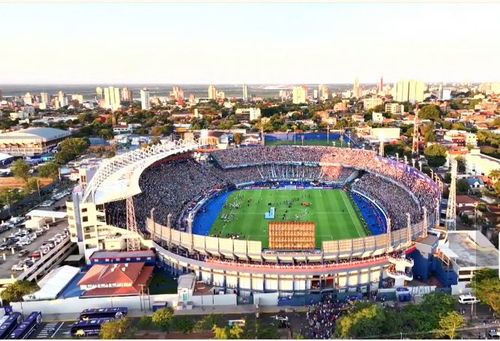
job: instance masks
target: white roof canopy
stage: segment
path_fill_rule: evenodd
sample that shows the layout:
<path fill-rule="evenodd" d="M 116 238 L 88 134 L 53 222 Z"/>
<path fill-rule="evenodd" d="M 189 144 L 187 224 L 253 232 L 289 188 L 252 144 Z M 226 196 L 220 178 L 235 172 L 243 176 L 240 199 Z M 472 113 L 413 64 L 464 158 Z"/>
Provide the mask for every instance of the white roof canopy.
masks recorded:
<path fill-rule="evenodd" d="M 23 296 L 24 301 L 46 300 L 51 299 L 56 299 L 59 294 L 80 271 L 79 268 L 66 265 L 62 266 L 53 270 L 48 274 L 38 283 L 41 289 L 35 293 Z"/>
<path fill-rule="evenodd" d="M 66 212 L 61 212 L 45 210 L 40 210 L 36 209 L 27 213 L 26 215 L 33 218 L 34 217 L 38 217 L 51 218 L 60 219 L 68 217 Z"/>

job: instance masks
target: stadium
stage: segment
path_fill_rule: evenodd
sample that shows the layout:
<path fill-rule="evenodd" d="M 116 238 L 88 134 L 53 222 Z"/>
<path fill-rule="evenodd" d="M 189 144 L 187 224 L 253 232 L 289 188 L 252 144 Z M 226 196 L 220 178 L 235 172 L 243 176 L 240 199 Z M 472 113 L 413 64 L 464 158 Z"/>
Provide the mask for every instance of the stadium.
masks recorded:
<path fill-rule="evenodd" d="M 312 293 L 327 290 L 366 292 L 412 280 L 413 259 L 405 257 L 415 250 L 415 241 L 426 237 L 428 229 L 438 225 L 440 189 L 430 178 L 407 164 L 379 156 L 370 150 L 319 146 L 257 146 L 208 151 L 195 141 L 177 141 L 154 145 L 117 156 L 104 162 L 94 174 L 87 175 L 80 188 L 74 191 L 72 201 L 67 203 L 71 236 L 86 256 L 97 250 L 115 248 L 154 248 L 158 256 L 158 265 L 175 274 L 195 273 L 197 280 L 224 291 L 246 296 L 257 293 L 275 292 L 284 297 L 298 293 Z"/>

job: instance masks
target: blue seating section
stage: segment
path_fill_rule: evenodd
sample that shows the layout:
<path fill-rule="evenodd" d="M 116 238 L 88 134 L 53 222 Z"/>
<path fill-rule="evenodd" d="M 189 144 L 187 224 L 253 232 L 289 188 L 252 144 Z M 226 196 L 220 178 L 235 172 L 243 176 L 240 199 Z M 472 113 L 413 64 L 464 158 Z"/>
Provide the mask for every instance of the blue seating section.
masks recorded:
<path fill-rule="evenodd" d="M 193 233 L 195 234 L 207 236 L 220 213 L 225 203 L 232 192 L 233 191 L 227 191 L 210 199 L 209 200 L 198 213 L 193 223 Z"/>
<path fill-rule="evenodd" d="M 385 218 L 382 212 L 372 203 L 361 195 L 351 192 L 351 195 L 354 201 L 359 208 L 364 219 L 369 229 L 373 235 L 378 235 L 386 232 L 387 227 Z"/>

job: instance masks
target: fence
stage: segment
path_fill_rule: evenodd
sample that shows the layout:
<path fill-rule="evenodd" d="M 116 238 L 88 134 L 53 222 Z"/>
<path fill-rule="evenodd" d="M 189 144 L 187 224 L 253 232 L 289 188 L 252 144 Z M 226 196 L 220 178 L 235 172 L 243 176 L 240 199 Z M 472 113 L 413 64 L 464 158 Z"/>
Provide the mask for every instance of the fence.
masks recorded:
<path fill-rule="evenodd" d="M 162 294 L 160 295 L 140 296 L 112 297 L 88 298 L 83 298 L 75 297 L 63 299 L 22 302 L 17 302 L 11 303 L 13 310 L 26 314 L 35 311 L 41 311 L 44 315 L 51 314 L 57 315 L 62 314 L 75 314 L 75 319 L 82 310 L 92 308 L 119 307 L 126 307 L 130 310 L 141 311 L 150 311 L 154 305 L 163 304 L 167 303 L 168 306 L 175 307 L 179 301 L 178 294 Z M 226 294 L 224 295 L 208 295 L 192 296 L 191 300 L 194 306 L 222 306 L 237 305 L 237 294 Z"/>

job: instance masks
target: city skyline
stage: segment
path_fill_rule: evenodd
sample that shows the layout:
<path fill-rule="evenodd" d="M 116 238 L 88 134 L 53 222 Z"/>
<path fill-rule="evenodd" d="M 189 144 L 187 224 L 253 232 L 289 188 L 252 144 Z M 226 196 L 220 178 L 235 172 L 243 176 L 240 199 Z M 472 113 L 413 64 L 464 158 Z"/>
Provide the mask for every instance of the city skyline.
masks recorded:
<path fill-rule="evenodd" d="M 500 26 L 495 20 L 500 4 L 347 4 L 343 3 L 317 4 L 181 4 L 74 4 L 1 4 L 3 18 L 0 27 L 5 33 L 3 61 L 0 65 L 0 83 L 7 84 L 287 84 L 352 83 L 357 77 L 361 84 L 376 83 L 382 75 L 385 83 L 393 83 L 403 79 L 417 79 L 427 82 L 484 82 L 500 80 L 500 70 L 494 66 L 500 47 L 494 43 L 500 32 Z M 18 24 L 22 16 L 24 25 Z"/>

